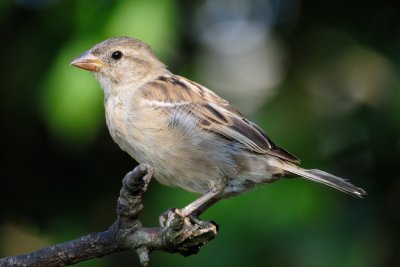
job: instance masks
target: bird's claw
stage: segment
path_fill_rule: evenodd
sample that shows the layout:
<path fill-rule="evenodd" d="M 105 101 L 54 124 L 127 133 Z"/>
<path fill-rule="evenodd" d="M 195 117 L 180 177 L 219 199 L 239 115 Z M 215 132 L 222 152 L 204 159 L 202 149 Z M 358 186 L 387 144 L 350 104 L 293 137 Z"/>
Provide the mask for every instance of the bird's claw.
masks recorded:
<path fill-rule="evenodd" d="M 163 212 L 159 217 L 159 223 L 161 227 L 165 227 L 169 225 L 170 225 L 171 220 L 178 214 L 180 215 L 179 210 L 175 208 L 169 208 L 169 209 Z"/>
<path fill-rule="evenodd" d="M 159 222 L 161 227 L 165 227 L 173 225 L 178 228 L 180 227 L 181 223 L 178 222 L 180 221 L 183 223 L 188 224 L 197 225 L 201 228 L 205 228 L 210 227 L 210 223 L 211 224 L 215 225 L 218 230 L 218 225 L 216 222 L 212 221 L 204 221 L 199 218 L 197 214 L 190 214 L 187 216 L 183 215 L 180 209 L 172 208 L 170 208 L 161 214 L 159 218 Z"/>

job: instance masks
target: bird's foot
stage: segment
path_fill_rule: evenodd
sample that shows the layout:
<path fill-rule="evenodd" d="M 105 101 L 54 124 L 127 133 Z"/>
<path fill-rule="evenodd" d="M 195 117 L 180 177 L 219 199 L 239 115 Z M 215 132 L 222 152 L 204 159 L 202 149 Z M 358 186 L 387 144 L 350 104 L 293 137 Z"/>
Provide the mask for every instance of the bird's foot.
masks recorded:
<path fill-rule="evenodd" d="M 159 217 L 159 223 L 161 227 L 165 227 L 170 224 L 171 220 L 177 215 L 179 215 L 182 217 L 178 209 L 174 208 L 169 208 L 169 209 L 163 212 Z"/>
<path fill-rule="evenodd" d="M 209 226 L 211 224 L 215 225 L 218 231 L 219 226 L 216 222 L 212 220 L 213 221 L 204 221 L 199 218 L 199 215 L 195 214 L 197 213 L 193 213 L 189 215 L 188 214 L 188 219 L 189 219 L 191 223 L 199 225 L 200 227 L 204 227 L 205 228 Z"/>
<path fill-rule="evenodd" d="M 184 216 L 182 211 L 179 209 L 169 209 L 160 216 L 160 225 L 165 229 L 161 232 L 171 240 L 174 248 L 178 248 L 171 251 L 177 252 L 184 256 L 188 256 L 197 253 L 201 246 L 213 239 L 214 239 L 218 231 L 218 227 L 215 223 L 202 221 L 194 216 Z"/>
<path fill-rule="evenodd" d="M 174 208 L 170 208 L 164 212 L 160 215 L 159 220 L 160 226 L 164 227 L 176 224 L 177 218 L 179 218 L 186 224 L 194 225 L 198 225 L 201 228 L 209 228 L 211 223 L 211 225 L 215 225 L 218 230 L 218 225 L 216 222 L 212 221 L 203 221 L 199 218 L 197 214 L 193 213 L 188 215 L 184 215 L 182 211 L 179 209 Z"/>

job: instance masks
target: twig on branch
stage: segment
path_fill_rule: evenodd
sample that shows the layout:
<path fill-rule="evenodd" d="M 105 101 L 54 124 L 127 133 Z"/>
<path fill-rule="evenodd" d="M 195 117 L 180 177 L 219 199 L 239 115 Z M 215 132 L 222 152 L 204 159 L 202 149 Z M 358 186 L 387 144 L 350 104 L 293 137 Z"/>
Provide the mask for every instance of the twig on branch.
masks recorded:
<path fill-rule="evenodd" d="M 210 222 L 193 223 L 189 218 L 181 216 L 178 210 L 170 209 L 163 217 L 162 227 L 152 228 L 144 228 L 138 218 L 140 213 L 143 208 L 142 197 L 145 192 L 153 174 L 151 169 L 143 165 L 139 165 L 125 176 L 118 200 L 117 207 L 117 220 L 106 231 L 90 234 L 77 239 L 45 248 L 29 254 L 7 257 L 0 260 L 0 267 L 50 267 L 71 265 L 89 259 L 98 258 L 113 253 L 126 250 L 135 250 L 138 255 L 142 265 L 147 266 L 149 262 L 149 253 L 154 250 L 160 250 L 172 253 L 178 253 L 187 256 L 197 253 L 202 245 L 215 238 L 217 231 L 217 226 Z"/>

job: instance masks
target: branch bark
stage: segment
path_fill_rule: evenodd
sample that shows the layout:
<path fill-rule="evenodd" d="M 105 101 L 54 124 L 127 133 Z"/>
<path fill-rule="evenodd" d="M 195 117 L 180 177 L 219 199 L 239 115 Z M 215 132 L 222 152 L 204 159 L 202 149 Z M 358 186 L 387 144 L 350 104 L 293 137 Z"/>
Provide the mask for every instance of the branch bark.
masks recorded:
<path fill-rule="evenodd" d="M 197 253 L 201 247 L 217 235 L 217 225 L 210 222 L 192 222 L 189 218 L 181 216 L 179 210 L 171 209 L 166 212 L 160 217 L 161 227 L 153 228 L 143 228 L 138 216 L 143 208 L 142 199 L 153 173 L 149 167 L 139 165 L 125 176 L 117 203 L 117 220 L 105 231 L 87 235 L 74 240 L 48 247 L 29 254 L 7 257 L 0 260 L 0 267 L 50 267 L 72 265 L 81 261 L 101 257 L 113 253 L 126 250 L 134 250 L 138 254 L 141 264 L 145 266 L 149 265 L 149 253 L 154 250 L 160 250 L 172 253 L 178 253 L 187 256 Z"/>

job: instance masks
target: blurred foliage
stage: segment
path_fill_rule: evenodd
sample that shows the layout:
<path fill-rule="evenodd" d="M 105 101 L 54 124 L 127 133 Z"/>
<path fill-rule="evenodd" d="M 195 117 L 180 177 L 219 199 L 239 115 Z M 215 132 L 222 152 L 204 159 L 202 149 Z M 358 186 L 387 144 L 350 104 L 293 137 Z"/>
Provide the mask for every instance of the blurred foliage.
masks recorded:
<path fill-rule="evenodd" d="M 172 71 L 200 82 L 230 100 L 263 128 L 275 142 L 301 158 L 303 166 L 313 168 L 318 167 L 347 178 L 366 189 L 369 194 L 364 200 L 358 200 L 328 188 L 298 179 L 284 180 L 220 202 L 205 214 L 203 218 L 217 221 L 221 227 L 218 238 L 203 248 L 198 255 L 186 258 L 159 252 L 152 253 L 152 264 L 156 266 L 241 266 L 245 265 L 298 267 L 359 266 L 371 267 L 399 265 L 400 231 L 400 182 L 397 168 L 400 157 L 400 84 L 398 77 L 400 58 L 400 5 L 394 1 L 363 1 L 233 0 L 169 1 L 55 0 L 8 0 L 0 2 L 1 62 L 0 119 L 2 123 L 0 197 L 0 257 L 27 252 L 106 228 L 114 221 L 115 205 L 122 177 L 136 164 L 112 142 L 105 125 L 102 104 L 102 92 L 92 75 L 67 65 L 73 58 L 105 38 L 122 35 L 136 37 L 150 44 Z M 158 215 L 169 207 L 181 207 L 197 197 L 178 188 L 167 188 L 153 181 L 144 201 L 143 224 L 157 226 Z M 126 252 L 82 263 L 75 266 L 125 266 L 139 263 L 134 253 Z"/>

